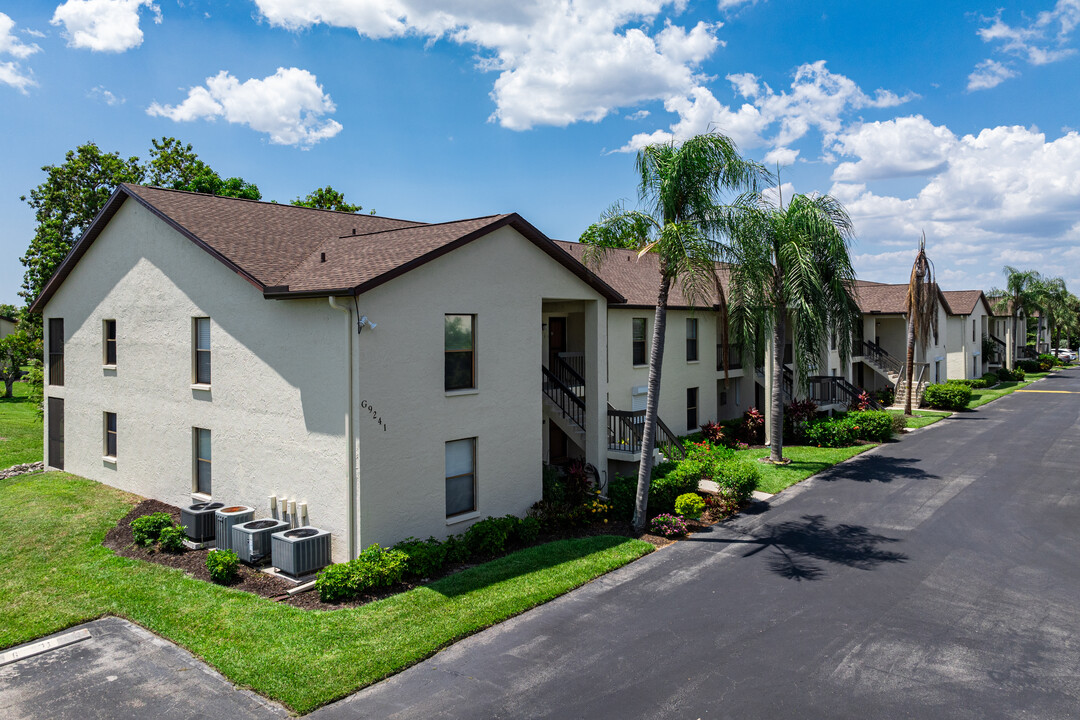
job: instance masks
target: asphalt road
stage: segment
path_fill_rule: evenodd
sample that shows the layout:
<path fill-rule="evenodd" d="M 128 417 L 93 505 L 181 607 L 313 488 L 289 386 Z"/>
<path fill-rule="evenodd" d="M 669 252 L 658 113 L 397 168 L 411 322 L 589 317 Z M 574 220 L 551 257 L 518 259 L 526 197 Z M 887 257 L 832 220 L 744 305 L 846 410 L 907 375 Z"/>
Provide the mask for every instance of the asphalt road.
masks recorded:
<path fill-rule="evenodd" d="M 776 497 L 766 511 L 730 522 L 667 548 L 538 609 L 461 642 L 413 668 L 310 716 L 321 720 L 361 718 L 1065 718 L 1080 718 L 1080 371 L 1076 369 L 1042 381 L 971 413 L 961 414 L 875 450 Z"/>

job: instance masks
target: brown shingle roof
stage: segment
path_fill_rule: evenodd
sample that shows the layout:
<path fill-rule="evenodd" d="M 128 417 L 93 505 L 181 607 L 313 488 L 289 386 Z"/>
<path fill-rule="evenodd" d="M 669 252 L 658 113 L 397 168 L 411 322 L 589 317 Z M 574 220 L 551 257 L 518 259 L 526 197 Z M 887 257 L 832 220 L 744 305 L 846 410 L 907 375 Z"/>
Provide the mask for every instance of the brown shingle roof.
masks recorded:
<path fill-rule="evenodd" d="M 30 309 L 39 312 L 126 199 L 132 198 L 264 292 L 267 297 L 314 296 L 363 292 L 471 241 L 509 225 L 613 303 L 625 302 L 622 296 L 517 214 L 499 215 L 435 224 L 337 212 L 125 184 L 120 186 L 60 266 Z"/>
<path fill-rule="evenodd" d="M 902 314 L 906 312 L 906 307 L 908 288 L 908 284 L 882 284 L 856 281 L 856 297 L 860 311 L 864 313 L 875 313 Z"/>
<path fill-rule="evenodd" d="M 634 250 L 611 249 L 606 255 L 598 267 L 589 267 L 602 279 L 625 297 L 627 304 L 632 306 L 655 307 L 660 281 L 659 257 L 654 253 L 649 253 L 639 258 Z M 669 290 L 668 306 L 672 308 L 688 308 L 692 305 L 677 282 Z M 581 243 L 556 240 L 556 244 L 581 262 L 584 247 Z M 723 263 L 717 263 L 718 274 L 724 293 L 728 292 L 729 275 Z M 696 302 L 697 306 L 718 304 L 719 299 L 714 292 L 707 301 Z"/>
<path fill-rule="evenodd" d="M 981 301 L 985 303 L 988 314 L 993 314 L 991 309 L 985 298 L 981 290 L 963 290 L 959 291 L 944 291 L 942 292 L 947 304 L 949 314 L 956 315 L 969 315 L 974 312 L 976 305 Z"/>

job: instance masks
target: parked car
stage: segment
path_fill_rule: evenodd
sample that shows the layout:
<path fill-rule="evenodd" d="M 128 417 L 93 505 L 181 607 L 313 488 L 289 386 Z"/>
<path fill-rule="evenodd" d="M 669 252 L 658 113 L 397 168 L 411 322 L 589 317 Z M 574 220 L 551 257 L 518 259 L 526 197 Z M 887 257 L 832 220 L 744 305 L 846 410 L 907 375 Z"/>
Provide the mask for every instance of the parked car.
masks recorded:
<path fill-rule="evenodd" d="M 1075 362 L 1078 358 L 1078 353 L 1068 348 L 1057 348 L 1050 351 L 1057 357 L 1068 362 Z"/>

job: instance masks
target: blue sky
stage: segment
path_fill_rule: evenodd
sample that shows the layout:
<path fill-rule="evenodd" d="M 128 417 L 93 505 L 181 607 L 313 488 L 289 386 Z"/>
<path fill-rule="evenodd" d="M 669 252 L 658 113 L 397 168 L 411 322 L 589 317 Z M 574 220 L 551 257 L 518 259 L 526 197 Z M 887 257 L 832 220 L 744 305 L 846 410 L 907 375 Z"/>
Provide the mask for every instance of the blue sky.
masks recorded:
<path fill-rule="evenodd" d="M 419 0 L 55 0 L 48 2 L 0 2 L 0 258 L 0 302 L 16 302 L 23 269 L 18 261 L 34 230 L 32 210 L 18 199 L 43 179 L 40 168 L 85 141 L 145 159 L 151 138 L 176 135 L 223 175 L 238 175 L 259 185 L 265 198 L 285 202 L 327 183 L 378 214 L 432 222 L 516 210 L 551 237 L 572 240 L 614 200 L 634 200 L 633 152 L 644 143 L 682 138 L 714 127 L 732 136 L 750 158 L 779 164 L 786 192 L 830 192 L 843 201 L 856 223 L 855 261 L 862 278 L 904 282 L 921 231 L 947 289 L 988 288 L 999 284 L 1004 263 L 1064 276 L 1073 291 L 1080 290 L 1080 108 L 1080 0 L 1052 0 L 988 5 L 976 2 L 810 3 L 776 0 L 588 0 L 458 0 L 436 4 Z"/>

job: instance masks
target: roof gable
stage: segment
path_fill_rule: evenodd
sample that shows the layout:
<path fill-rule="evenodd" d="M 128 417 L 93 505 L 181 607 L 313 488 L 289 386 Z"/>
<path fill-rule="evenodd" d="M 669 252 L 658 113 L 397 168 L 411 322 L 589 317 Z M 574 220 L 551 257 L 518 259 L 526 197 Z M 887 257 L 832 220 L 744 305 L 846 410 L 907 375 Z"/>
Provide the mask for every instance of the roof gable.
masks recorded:
<path fill-rule="evenodd" d="M 446 223 L 430 224 L 369 215 L 353 214 L 141 186 L 122 184 L 73 248 L 30 308 L 39 312 L 127 199 L 134 200 L 259 289 L 268 298 L 304 297 L 357 294 L 386 281 L 499 228 L 510 225 L 610 301 L 624 303 L 623 297 L 518 215 L 498 215 Z"/>

